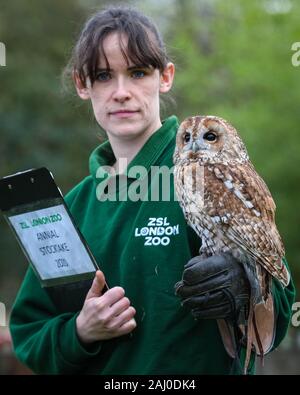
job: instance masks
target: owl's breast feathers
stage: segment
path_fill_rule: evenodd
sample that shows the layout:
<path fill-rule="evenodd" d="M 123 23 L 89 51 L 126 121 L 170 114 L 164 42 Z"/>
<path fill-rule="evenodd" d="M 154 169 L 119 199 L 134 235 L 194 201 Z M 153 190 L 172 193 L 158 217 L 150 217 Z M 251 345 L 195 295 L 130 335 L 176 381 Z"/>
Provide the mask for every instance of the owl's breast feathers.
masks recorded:
<path fill-rule="evenodd" d="M 188 221 L 196 230 L 197 222 L 194 217 L 195 212 L 201 224 L 203 238 L 203 218 L 210 221 L 209 228 L 214 227 L 215 231 L 210 233 L 222 238 L 225 245 L 229 245 L 233 243 L 251 257 L 285 286 L 289 284 L 290 276 L 282 260 L 285 252 L 283 244 L 275 223 L 275 211 L 276 207 L 270 192 L 265 183 L 255 170 L 253 164 L 249 161 L 242 164 L 238 163 L 227 165 L 216 163 L 212 164 L 192 162 L 188 165 L 180 166 L 180 170 L 175 168 L 176 188 L 179 200 L 185 212 Z"/>

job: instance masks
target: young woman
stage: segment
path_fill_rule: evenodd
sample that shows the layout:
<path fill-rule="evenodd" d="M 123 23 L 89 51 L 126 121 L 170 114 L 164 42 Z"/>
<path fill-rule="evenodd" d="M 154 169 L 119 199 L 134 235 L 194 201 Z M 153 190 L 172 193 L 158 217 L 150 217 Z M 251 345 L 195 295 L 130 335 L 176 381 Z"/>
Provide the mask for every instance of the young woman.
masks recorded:
<path fill-rule="evenodd" d="M 209 309 L 196 314 L 204 319 L 195 320 L 189 309 L 181 305 L 181 299 L 174 293 L 174 285 L 181 279 L 185 264 L 198 254 L 200 242 L 195 233 L 187 226 L 178 203 L 175 198 L 172 178 L 169 184 L 169 198 L 165 199 L 160 191 L 168 186 L 153 169 L 171 169 L 178 122 L 174 115 L 162 122 L 160 115 L 160 96 L 171 89 L 174 76 L 174 65 L 169 61 L 161 36 L 152 22 L 138 11 L 127 8 L 109 8 L 96 14 L 88 20 L 75 47 L 71 62 L 74 82 L 80 98 L 91 102 L 96 120 L 107 133 L 108 140 L 95 149 L 90 158 L 90 174 L 66 196 L 66 202 L 97 260 L 102 271 L 98 271 L 92 284 L 84 291 L 84 296 L 73 295 L 69 287 L 50 292 L 41 288 L 33 272 L 29 269 L 15 303 L 11 317 L 11 329 L 16 353 L 22 362 L 38 373 L 58 374 L 69 373 L 100 374 L 222 374 L 237 373 L 232 368 L 232 359 L 225 349 L 216 321 L 219 316 L 210 312 L 216 309 L 224 319 L 229 308 L 227 301 L 207 298 Z M 276 316 L 274 346 L 278 345 L 285 335 L 288 326 L 294 292 L 293 284 L 284 290 L 274 281 L 274 299 Z M 227 257 L 210 257 L 209 268 L 228 266 Z M 247 296 L 247 289 L 240 280 L 240 288 L 234 290 L 237 301 L 240 295 Z M 73 298 L 79 307 L 70 309 L 65 302 Z M 224 288 L 237 283 L 233 273 Z M 104 275 L 111 289 L 102 294 L 105 282 Z M 245 276 L 239 270 L 231 270 L 239 276 Z M 154 199 L 151 192 L 159 190 L 158 196 Z M 232 259 L 230 264 L 236 268 L 239 264 Z M 205 272 L 200 280 L 205 281 Z M 113 192 L 106 194 L 111 187 Z"/>

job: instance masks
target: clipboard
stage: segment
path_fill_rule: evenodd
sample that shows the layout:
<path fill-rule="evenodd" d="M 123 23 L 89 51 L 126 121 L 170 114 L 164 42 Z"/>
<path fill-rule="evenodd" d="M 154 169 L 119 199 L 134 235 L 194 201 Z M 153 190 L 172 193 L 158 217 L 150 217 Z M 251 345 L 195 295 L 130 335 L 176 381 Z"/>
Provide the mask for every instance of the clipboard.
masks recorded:
<path fill-rule="evenodd" d="M 76 225 L 59 189 L 56 184 L 52 174 L 46 167 L 36 169 L 31 169 L 5 177 L 0 180 L 0 208 L 28 260 L 39 280 L 42 287 L 53 287 L 93 279 L 99 267 L 82 234 Z M 103 292 L 108 289 L 107 285 Z"/>

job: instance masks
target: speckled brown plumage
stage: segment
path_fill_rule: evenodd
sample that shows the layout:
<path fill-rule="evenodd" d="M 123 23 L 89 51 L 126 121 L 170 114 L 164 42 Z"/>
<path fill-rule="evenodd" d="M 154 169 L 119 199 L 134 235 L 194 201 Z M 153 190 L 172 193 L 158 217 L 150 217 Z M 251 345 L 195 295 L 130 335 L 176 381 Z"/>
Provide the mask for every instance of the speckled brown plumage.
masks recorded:
<path fill-rule="evenodd" d="M 282 260 L 285 252 L 283 244 L 275 223 L 275 204 L 268 188 L 263 180 L 256 172 L 250 160 L 244 144 L 234 127 L 223 119 L 213 116 L 199 116 L 186 119 L 180 126 L 178 131 L 174 156 L 174 176 L 176 193 L 188 223 L 196 232 L 202 240 L 200 254 L 211 255 L 229 251 L 243 264 L 248 276 L 252 290 L 252 301 L 254 305 L 266 300 L 270 292 L 271 275 L 279 280 L 283 286 L 287 286 L 290 280 L 290 276 Z"/>
<path fill-rule="evenodd" d="M 284 247 L 275 223 L 275 205 L 270 192 L 262 178 L 258 175 L 249 159 L 245 146 L 234 128 L 227 121 L 216 117 L 209 116 L 189 118 L 181 124 L 177 137 L 177 144 L 174 156 L 175 168 L 174 172 L 176 192 L 188 222 L 202 239 L 202 245 L 201 252 L 209 255 L 225 251 L 229 249 L 240 258 L 245 254 L 254 260 L 285 286 L 288 284 L 290 276 L 282 261 L 284 254 Z M 218 142 L 206 142 L 202 138 L 204 149 L 187 150 L 183 140 L 186 133 L 191 133 L 191 141 L 196 141 L 200 136 L 210 131 L 218 135 Z"/>

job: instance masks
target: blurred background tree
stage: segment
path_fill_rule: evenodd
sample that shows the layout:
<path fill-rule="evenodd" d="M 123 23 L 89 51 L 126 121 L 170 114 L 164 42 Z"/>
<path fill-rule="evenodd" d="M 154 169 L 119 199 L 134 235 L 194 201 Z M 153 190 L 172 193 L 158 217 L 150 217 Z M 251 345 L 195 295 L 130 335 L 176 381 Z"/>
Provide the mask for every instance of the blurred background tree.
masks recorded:
<path fill-rule="evenodd" d="M 300 190 L 300 136 L 297 128 L 300 123 L 300 67 L 293 67 L 291 60 L 293 53 L 291 49 L 292 43 L 300 41 L 300 3 L 295 0 L 253 0 L 248 2 L 241 0 L 146 0 L 140 1 L 52 0 L 8 1 L 0 0 L 0 41 L 6 45 L 6 67 L 0 67 L 0 177 L 29 168 L 45 166 L 51 170 L 64 193 L 88 174 L 88 158 L 91 151 L 99 142 L 100 129 L 93 117 L 92 111 L 88 104 L 77 98 L 74 90 L 67 94 L 62 91 L 61 74 L 69 58 L 72 46 L 87 16 L 106 4 L 130 4 L 135 5 L 155 20 L 164 35 L 170 53 L 177 67 L 177 71 L 173 95 L 178 105 L 164 109 L 164 116 L 175 112 L 181 121 L 187 116 L 199 114 L 214 114 L 226 118 L 238 128 L 246 144 L 252 161 L 269 186 L 277 205 L 277 224 L 285 242 L 286 254 L 299 291 L 300 287 L 300 267 L 297 260 L 300 255 L 300 242 L 299 238 L 300 212 L 299 194 Z M 26 261 L 7 225 L 0 217 L 0 300 L 10 309 L 27 266 Z"/>

